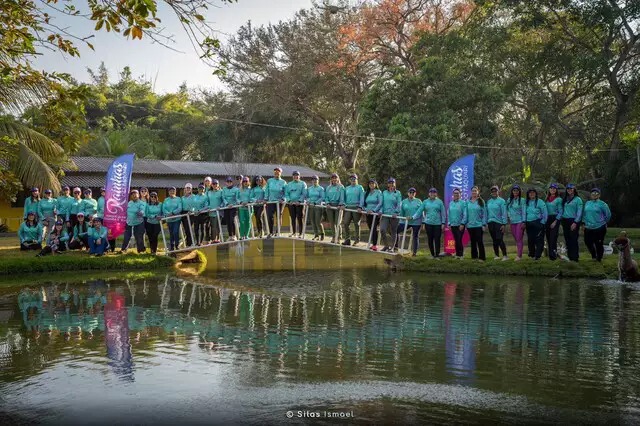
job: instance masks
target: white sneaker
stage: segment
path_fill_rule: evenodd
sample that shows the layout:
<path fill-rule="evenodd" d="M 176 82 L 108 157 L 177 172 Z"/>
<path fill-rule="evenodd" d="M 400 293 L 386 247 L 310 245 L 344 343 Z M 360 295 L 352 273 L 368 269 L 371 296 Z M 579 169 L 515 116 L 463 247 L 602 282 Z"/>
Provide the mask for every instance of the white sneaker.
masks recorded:
<path fill-rule="evenodd" d="M 296 234 L 294 233 L 292 233 L 288 236 L 291 238 L 295 238 Z"/>
<path fill-rule="evenodd" d="M 501 257 L 500 256 L 496 256 L 495 258 L 494 256 L 494 260 L 501 260 Z"/>
<path fill-rule="evenodd" d="M 509 257 L 508 256 L 504 256 L 502 259 L 502 261 L 508 261 L 509 259 Z"/>
<path fill-rule="evenodd" d="M 520 257 L 516 257 L 515 260 L 517 262 L 522 260 L 522 258 Z"/>

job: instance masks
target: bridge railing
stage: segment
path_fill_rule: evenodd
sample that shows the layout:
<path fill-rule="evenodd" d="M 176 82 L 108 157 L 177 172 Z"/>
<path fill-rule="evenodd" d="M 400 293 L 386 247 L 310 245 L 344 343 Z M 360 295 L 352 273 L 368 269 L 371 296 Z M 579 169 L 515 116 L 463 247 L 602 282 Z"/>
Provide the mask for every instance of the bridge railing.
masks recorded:
<path fill-rule="evenodd" d="M 363 250 L 371 250 L 374 231 L 383 217 L 395 219 L 404 224 L 400 243 L 399 252 L 404 254 L 408 251 L 405 247 L 409 220 L 405 217 L 374 212 L 363 209 L 352 209 L 341 206 L 334 206 L 326 204 L 314 204 L 305 202 L 295 203 L 280 201 L 272 201 L 241 204 L 210 209 L 205 209 L 167 216 L 159 218 L 160 228 L 166 255 L 179 252 L 190 251 L 199 246 L 194 236 L 192 218 L 201 214 L 207 214 L 210 220 L 217 220 L 220 237 L 220 244 L 225 242 L 221 216 L 225 210 L 247 208 L 250 216 L 249 226 L 250 236 L 241 238 L 245 240 L 261 239 L 261 236 L 256 236 L 252 218 L 254 214 L 254 206 L 263 207 L 260 217 L 265 234 L 280 237 L 282 229 L 282 222 L 284 209 L 289 204 L 303 205 L 303 213 L 301 238 L 294 238 L 306 240 L 306 229 L 310 207 L 317 207 L 339 211 L 335 222 L 334 237 L 338 244 L 340 232 L 345 212 L 353 212 L 363 216 L 372 215 L 372 222 L 366 247 L 351 247 Z M 173 219 L 181 220 L 186 217 L 188 226 L 186 230 L 189 234 L 192 243 L 189 247 L 182 225 L 180 228 L 180 238 L 183 244 L 183 248 L 172 250 L 168 249 L 166 233 L 163 224 Z M 274 231 L 269 228 L 267 208 L 268 205 L 276 205 Z M 239 215 L 235 214 L 233 224 L 236 236 L 240 236 Z M 292 222 L 296 219 L 290 216 L 290 229 L 292 229 Z M 210 212 L 215 212 L 216 216 L 211 216 Z M 391 248 L 392 250 L 396 242 L 392 242 Z"/>

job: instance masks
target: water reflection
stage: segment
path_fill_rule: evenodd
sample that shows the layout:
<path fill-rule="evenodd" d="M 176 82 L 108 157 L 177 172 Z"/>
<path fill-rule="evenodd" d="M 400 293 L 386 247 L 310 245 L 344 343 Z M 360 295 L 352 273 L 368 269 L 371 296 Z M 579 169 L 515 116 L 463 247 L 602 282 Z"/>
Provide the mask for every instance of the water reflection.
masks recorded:
<path fill-rule="evenodd" d="M 153 386 L 169 392 L 175 379 L 197 374 L 207 381 L 212 378 L 211 362 L 223 368 L 225 386 L 245 389 L 275 386 L 279 383 L 317 383 L 378 381 L 457 385 L 500 394 L 523 396 L 537 403 L 554 407 L 634 413 L 640 409 L 640 330 L 640 293 L 629 288 L 585 282 L 455 281 L 405 275 L 381 276 L 380 272 L 348 271 L 308 275 L 232 276 L 191 281 L 172 277 L 145 281 L 91 281 L 84 284 L 60 283 L 27 288 L 7 288 L 0 291 L 0 311 L 12 318 L 0 324 L 2 389 L 19 395 L 23 386 L 39 386 L 54 375 L 58 365 L 76 369 L 79 365 L 96 369 L 83 378 L 102 375 L 101 364 L 120 382 L 136 384 L 138 393 Z M 425 401 L 413 393 L 394 396 L 410 404 L 442 403 L 441 399 Z M 165 381 L 159 381 L 154 372 L 163 369 L 173 370 Z M 92 384 L 78 379 L 73 385 L 80 391 Z M 325 402 L 336 397 L 326 388 Z M 196 396 L 198 389 L 186 389 Z M 502 408 L 486 406 L 489 411 Z"/>

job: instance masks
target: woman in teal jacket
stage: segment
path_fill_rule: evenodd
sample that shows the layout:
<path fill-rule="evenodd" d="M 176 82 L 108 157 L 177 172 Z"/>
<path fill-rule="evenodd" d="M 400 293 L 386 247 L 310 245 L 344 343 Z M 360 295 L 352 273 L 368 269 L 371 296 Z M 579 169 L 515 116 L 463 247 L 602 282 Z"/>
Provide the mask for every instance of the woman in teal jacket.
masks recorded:
<path fill-rule="evenodd" d="M 407 222 L 407 227 L 412 230 L 411 239 L 411 246 L 412 256 L 416 257 L 419 241 L 419 235 L 422 224 L 422 213 L 416 213 L 422 208 L 422 201 L 415 197 L 417 192 L 415 188 L 409 188 L 408 193 L 408 197 L 402 200 L 401 207 L 400 216 L 406 218 Z M 404 222 L 398 225 L 396 241 L 394 247 L 395 250 L 399 244 L 402 244 L 400 233 L 405 231 L 405 224 Z"/>
<path fill-rule="evenodd" d="M 24 220 L 19 229 L 18 233 L 20 244 L 20 251 L 35 250 L 41 250 L 42 248 L 43 231 L 42 224 L 37 219 L 37 213 L 34 211 L 28 211 Z"/>
<path fill-rule="evenodd" d="M 89 226 L 86 220 L 83 212 L 78 212 L 76 216 L 76 224 L 73 230 L 73 235 L 67 247 L 71 250 L 79 250 L 84 248 L 88 248 L 88 234 Z"/>
<path fill-rule="evenodd" d="M 182 213 L 182 199 L 176 196 L 176 188 L 171 186 L 168 190 L 168 197 L 162 202 L 162 216 L 174 216 Z M 180 235 L 181 218 L 172 218 L 167 220 L 167 224 L 169 231 L 169 251 L 177 250 L 179 245 Z"/>
<path fill-rule="evenodd" d="M 330 184 L 325 188 L 325 204 L 327 205 L 326 214 L 332 230 L 333 234 L 331 242 L 335 244 L 340 240 L 340 228 L 338 219 L 339 215 L 338 207 L 344 206 L 345 187 L 341 184 L 339 176 L 335 173 L 332 173 L 330 180 Z"/>
<path fill-rule="evenodd" d="M 304 200 L 306 196 L 307 186 L 305 182 L 301 180 L 299 171 L 293 171 L 292 176 L 293 180 L 285 185 L 284 192 L 286 204 L 287 202 L 290 217 L 291 231 L 290 237 L 295 237 L 297 233 L 300 238 L 302 238 Z"/>
<path fill-rule="evenodd" d="M 161 226 L 159 222 L 163 215 L 162 210 L 162 203 L 158 201 L 158 196 L 157 192 L 151 192 L 149 195 L 149 201 L 146 206 L 145 216 L 147 220 L 145 226 L 146 233 L 149 239 L 151 254 L 157 254 L 158 237 L 161 230 Z"/>
<path fill-rule="evenodd" d="M 604 241 L 607 230 L 607 224 L 611 218 L 611 212 L 609 206 L 604 201 L 600 200 L 601 192 L 599 188 L 593 188 L 591 192 L 591 200 L 587 201 L 584 206 L 584 211 L 582 219 L 584 224 L 584 240 L 593 260 L 601 262 L 604 252 Z"/>
<path fill-rule="evenodd" d="M 132 235 L 134 236 L 136 243 L 136 248 L 138 253 L 145 253 L 144 238 L 145 230 L 144 225 L 144 221 L 146 210 L 146 202 L 141 200 L 139 194 L 139 190 L 132 190 L 130 196 L 130 200 L 127 205 L 127 216 L 123 242 L 120 253 L 126 252 Z"/>
<path fill-rule="evenodd" d="M 43 226 L 44 231 L 46 236 L 52 230 L 57 220 L 56 218 L 57 214 L 57 200 L 54 198 L 52 198 L 52 189 L 45 189 L 44 194 L 44 198 L 41 199 L 37 206 L 37 211 L 40 221 L 44 224 L 45 221 L 50 225 L 46 228 Z"/>
<path fill-rule="evenodd" d="M 57 199 L 57 210 L 58 220 L 65 222 L 68 233 L 72 231 L 71 223 L 69 218 L 71 205 L 73 198 L 70 194 L 71 192 L 69 186 L 65 185 L 63 188 L 62 193 Z"/>
<path fill-rule="evenodd" d="M 241 187 L 239 188 L 238 199 L 241 206 L 239 209 L 239 230 L 240 232 L 239 239 L 245 239 L 249 238 L 251 229 L 251 209 L 245 205 L 251 203 L 251 193 L 250 180 L 249 176 L 243 176 L 241 180 Z"/>
<path fill-rule="evenodd" d="M 106 190 L 105 186 L 100 188 L 101 195 L 98 199 L 97 202 L 97 211 L 96 216 L 100 218 L 104 218 L 105 202 Z"/>
<path fill-rule="evenodd" d="M 545 226 L 547 221 L 548 215 L 546 203 L 542 200 L 538 198 L 538 193 L 535 188 L 531 188 L 527 192 L 526 211 L 525 209 L 526 219 L 526 228 L 528 243 L 528 257 L 538 260 L 541 258 L 544 248 L 544 238 Z"/>
<path fill-rule="evenodd" d="M 69 204 L 69 216 L 68 221 L 70 222 L 70 226 L 74 229 L 78 221 L 77 216 L 81 211 L 84 216 L 82 193 L 80 187 L 75 187 L 73 190 L 73 198 Z"/>
<path fill-rule="evenodd" d="M 383 200 L 381 214 L 386 215 L 381 218 L 380 231 L 384 246 L 382 251 L 393 252 L 397 236 L 397 231 L 399 220 L 397 216 L 401 213 L 402 199 L 401 193 L 396 189 L 396 180 L 393 178 L 389 178 L 387 182 L 387 190 L 384 191 L 382 195 Z"/>
<path fill-rule="evenodd" d="M 108 246 L 108 229 L 102 225 L 102 218 L 96 217 L 93 221 L 93 227 L 89 230 L 88 235 L 89 249 L 89 254 L 98 257 L 103 256 Z"/>
<path fill-rule="evenodd" d="M 491 187 L 491 197 L 487 202 L 488 230 L 492 239 L 494 252 L 495 256 L 494 260 L 508 260 L 506 248 L 504 241 L 504 233 L 508 218 L 507 215 L 506 201 L 499 196 L 500 188 L 496 186 Z M 500 249 L 502 252 L 502 258 L 500 256 Z"/>
<path fill-rule="evenodd" d="M 57 221 L 54 225 L 52 230 L 47 239 L 47 244 L 37 256 L 37 257 L 41 257 L 50 254 L 60 253 L 66 251 L 69 239 L 69 235 L 64 226 L 64 223 L 61 221 Z"/>
<path fill-rule="evenodd" d="M 414 219 L 419 216 L 423 216 L 424 227 L 427 234 L 430 253 L 432 258 L 440 258 L 441 239 L 446 223 L 446 216 L 444 203 L 438 197 L 438 193 L 436 188 L 429 189 L 429 197 L 423 201 L 420 208 L 414 215 Z"/>
<path fill-rule="evenodd" d="M 368 188 L 365 194 L 365 203 L 364 208 L 366 212 L 366 220 L 371 236 L 370 247 L 372 251 L 378 251 L 378 231 L 380 219 L 377 214 L 381 212 L 383 200 L 382 197 L 382 193 L 379 189 L 376 179 L 370 179 L 369 181 Z"/>
<path fill-rule="evenodd" d="M 350 175 L 350 184 L 345 187 L 345 209 L 356 211 L 343 211 L 342 227 L 343 227 L 343 236 L 344 240 L 343 245 L 350 246 L 352 242 L 350 238 L 349 228 L 351 223 L 354 222 L 355 233 L 355 237 L 353 242 L 354 246 L 360 243 L 360 228 L 362 212 L 362 208 L 364 207 L 364 200 L 365 192 L 363 188 L 358 182 L 358 175 L 354 173 Z"/>
<path fill-rule="evenodd" d="M 224 206 L 223 192 L 220 188 L 218 179 L 213 179 L 211 186 L 211 190 L 207 192 L 207 201 L 208 205 L 211 230 L 211 243 L 219 243 L 221 240 L 221 234 L 222 230 L 220 226 L 221 222 L 218 216 L 223 214 L 217 209 Z"/>
<path fill-rule="evenodd" d="M 256 236 L 260 238 L 264 238 L 264 230 L 266 222 L 265 223 L 263 215 L 264 205 L 261 203 L 264 203 L 266 199 L 266 182 L 262 176 L 256 176 L 254 179 L 250 195 L 252 203 L 257 203 L 253 207 L 253 213 L 255 217 L 256 225 Z"/>
<path fill-rule="evenodd" d="M 548 217 L 545 230 L 548 248 L 548 255 L 550 260 L 557 260 L 557 243 L 560 226 L 560 218 L 562 215 L 563 201 L 558 192 L 558 186 L 555 182 L 549 185 L 549 191 L 546 197 L 546 202 Z"/>
<path fill-rule="evenodd" d="M 567 255 L 570 261 L 579 262 L 579 236 L 580 224 L 582 219 L 583 209 L 583 202 L 576 190 L 575 184 L 570 183 L 566 185 L 566 190 L 562 204 L 562 210 L 559 215 L 561 222 L 567 250 Z"/>
<path fill-rule="evenodd" d="M 455 244 L 456 258 L 463 259 L 464 251 L 463 237 L 467 220 L 467 208 L 466 204 L 467 202 L 461 199 L 461 191 L 459 188 L 455 188 L 452 193 L 453 200 L 449 203 L 447 215 L 448 221 L 448 225 L 453 235 Z"/>
<path fill-rule="evenodd" d="M 40 201 L 40 195 L 38 187 L 32 187 L 30 193 L 31 194 L 27 199 L 26 197 L 23 212 L 23 218 L 26 218 L 28 213 L 32 211 L 36 213 L 38 212 L 38 205 Z"/>
<path fill-rule="evenodd" d="M 507 214 L 510 224 L 510 230 L 516 242 L 517 254 L 515 261 L 519 261 L 522 259 L 524 242 L 525 222 L 526 201 L 522 196 L 520 185 L 514 184 L 511 189 L 509 199 L 507 203 Z"/>
<path fill-rule="evenodd" d="M 281 203 L 283 206 L 285 196 L 284 192 L 287 182 L 281 178 L 282 168 L 276 167 L 274 170 L 274 177 L 268 179 L 265 190 L 266 196 L 266 200 L 270 203 L 266 205 L 267 215 L 267 221 L 270 233 L 268 239 L 278 233 L 278 224 L 274 224 L 274 217 L 280 209 Z M 281 216 L 279 220 L 283 220 Z"/>
<path fill-rule="evenodd" d="M 471 242 L 471 256 L 473 260 L 477 259 L 481 261 L 486 261 L 485 249 L 483 239 L 483 234 L 487 224 L 487 211 L 486 204 L 480 196 L 479 186 L 473 186 L 471 193 L 471 199 L 466 203 L 467 209 L 467 230 L 468 230 Z"/>
<path fill-rule="evenodd" d="M 96 200 L 92 198 L 92 190 L 88 188 L 84 190 L 84 197 L 82 206 L 82 210 L 86 218 L 91 218 L 97 214 L 97 209 L 98 205 Z"/>
<path fill-rule="evenodd" d="M 320 185 L 318 176 L 314 175 L 311 180 L 311 184 L 307 189 L 306 198 L 305 200 L 309 207 L 308 213 L 311 218 L 311 222 L 314 234 L 313 240 L 318 240 L 323 241 L 325 236 L 322 220 L 324 209 L 325 189 Z"/>

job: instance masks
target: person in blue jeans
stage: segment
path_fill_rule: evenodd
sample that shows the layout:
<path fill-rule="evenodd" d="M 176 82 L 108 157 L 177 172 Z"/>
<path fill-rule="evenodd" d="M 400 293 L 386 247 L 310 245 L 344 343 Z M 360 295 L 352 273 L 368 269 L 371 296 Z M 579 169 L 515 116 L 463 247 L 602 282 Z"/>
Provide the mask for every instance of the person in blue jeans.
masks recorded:
<path fill-rule="evenodd" d="M 144 235 L 145 231 L 144 224 L 144 220 L 146 212 L 146 202 L 140 200 L 140 198 L 138 190 L 131 190 L 131 198 L 127 206 L 127 214 L 126 225 L 123 242 L 120 253 L 125 253 L 132 235 L 135 237 L 137 252 L 142 254 L 145 250 L 144 243 Z"/>
<path fill-rule="evenodd" d="M 412 256 L 416 256 L 418 248 L 418 240 L 423 217 L 421 212 L 417 214 L 416 213 L 421 209 L 422 201 L 416 197 L 416 189 L 412 187 L 408 191 L 408 197 L 403 200 L 401 204 L 401 208 L 400 217 L 406 218 L 407 222 L 407 228 L 412 230 L 411 239 L 411 246 Z M 405 222 L 398 224 L 396 242 L 394 248 L 397 248 L 398 244 L 402 244 L 402 234 L 405 229 L 405 223 Z"/>
<path fill-rule="evenodd" d="M 104 255 L 104 254 L 108 247 L 108 229 L 102 226 L 102 218 L 97 217 L 93 219 L 94 226 L 88 231 L 89 237 L 89 247 L 90 249 L 89 254 L 94 255 L 98 257 Z"/>

